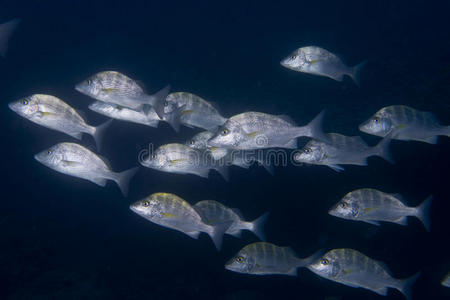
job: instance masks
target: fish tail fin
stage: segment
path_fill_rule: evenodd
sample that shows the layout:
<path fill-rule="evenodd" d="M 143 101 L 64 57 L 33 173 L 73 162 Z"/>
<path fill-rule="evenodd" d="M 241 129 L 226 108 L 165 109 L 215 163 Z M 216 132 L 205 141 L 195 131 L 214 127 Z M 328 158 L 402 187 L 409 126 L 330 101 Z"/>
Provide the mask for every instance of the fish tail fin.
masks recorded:
<path fill-rule="evenodd" d="M 367 63 L 367 61 L 364 61 L 360 63 L 352 68 L 352 72 L 351 72 L 350 76 L 358 87 L 362 86 L 361 85 L 361 72 Z"/>
<path fill-rule="evenodd" d="M 95 130 L 92 136 L 93 136 L 94 139 L 96 144 L 97 151 L 100 151 L 102 145 L 103 137 L 105 132 L 112 122 L 113 120 L 111 119 L 96 127 L 95 126 Z"/>
<path fill-rule="evenodd" d="M 302 259 L 298 258 L 297 268 L 304 267 L 305 267 L 311 264 L 316 261 L 321 257 L 322 257 L 325 252 L 325 249 L 321 249 L 317 251 L 310 256 Z"/>
<path fill-rule="evenodd" d="M 182 105 L 184 106 L 179 107 L 175 110 L 169 114 L 167 114 L 164 116 L 164 120 L 177 132 L 179 132 L 181 124 L 181 117 L 186 107 L 186 105 Z"/>
<path fill-rule="evenodd" d="M 302 130 L 299 131 L 302 133 L 297 136 L 306 136 L 325 142 L 329 143 L 329 139 L 322 129 L 322 125 L 325 112 L 326 111 L 322 111 L 311 121 L 306 126 L 302 127 L 297 127 Z M 306 133 L 305 131 L 306 128 Z"/>
<path fill-rule="evenodd" d="M 266 222 L 269 215 L 269 211 L 253 221 L 252 224 L 251 231 L 262 241 L 266 241 L 266 235 L 265 237 L 264 227 Z"/>
<path fill-rule="evenodd" d="M 450 137 L 450 126 L 444 126 L 442 129 L 442 135 L 447 135 L 445 136 Z"/>
<path fill-rule="evenodd" d="M 220 166 L 213 168 L 223 177 L 225 181 L 229 181 L 229 170 L 227 166 Z"/>
<path fill-rule="evenodd" d="M 232 224 L 233 222 L 231 221 L 229 222 L 225 222 L 214 225 L 216 226 L 211 226 L 212 230 L 208 232 L 217 250 L 220 251 L 222 245 L 223 237 L 225 233 Z"/>
<path fill-rule="evenodd" d="M 381 157 L 390 163 L 393 164 L 395 163 L 390 150 L 390 143 L 392 139 L 394 132 L 391 131 L 388 135 L 383 138 L 377 145 L 373 147 L 374 153 L 374 155 Z"/>
<path fill-rule="evenodd" d="M 420 204 L 416 209 L 416 216 L 424 225 L 427 231 L 430 231 L 431 223 L 430 213 L 430 209 L 433 197 L 431 196 L 430 196 Z"/>
<path fill-rule="evenodd" d="M 135 175 L 139 168 L 138 167 L 134 167 L 120 173 L 116 173 L 117 177 L 113 180 L 116 182 L 120 189 L 122 193 L 125 197 L 127 196 L 129 187 L 129 183 L 133 176 Z"/>
<path fill-rule="evenodd" d="M 155 93 L 149 96 L 150 99 L 149 104 L 152 107 L 159 117 L 159 118 L 163 119 L 164 115 L 164 103 L 170 91 L 171 87 L 172 86 L 168 85 L 167 86 Z M 144 105 L 143 109 L 144 113 L 148 114 L 150 107 Z"/>
<path fill-rule="evenodd" d="M 409 278 L 405 279 L 400 281 L 400 286 L 395 288 L 397 289 L 409 300 L 412 298 L 412 288 L 414 284 L 420 275 L 421 273 L 419 272 Z"/>
<path fill-rule="evenodd" d="M 1 56 L 5 57 L 8 49 L 8 42 L 11 37 L 11 36 L 19 24 L 21 20 L 17 18 L 2 24 L 0 24 L 0 56 Z"/>

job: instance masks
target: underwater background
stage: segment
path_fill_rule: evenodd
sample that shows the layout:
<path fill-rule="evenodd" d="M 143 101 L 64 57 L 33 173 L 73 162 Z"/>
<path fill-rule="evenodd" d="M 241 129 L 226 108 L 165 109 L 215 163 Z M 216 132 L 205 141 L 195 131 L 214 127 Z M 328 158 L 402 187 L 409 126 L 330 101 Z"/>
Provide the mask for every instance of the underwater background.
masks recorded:
<path fill-rule="evenodd" d="M 108 119 L 87 109 L 90 99 L 74 90 L 74 85 L 94 73 L 105 70 L 115 70 L 142 81 L 150 93 L 170 83 L 173 91 L 188 91 L 216 103 L 225 117 L 248 111 L 290 115 L 298 124 L 305 124 L 326 108 L 324 131 L 360 136 L 372 146 L 380 139 L 359 132 L 357 126 L 385 105 L 402 104 L 434 113 L 444 125 L 450 125 L 450 26 L 448 1 L 117 1 L 1 0 L 0 5 L 0 24 L 18 16 L 23 20 L 11 40 L 8 56 L 0 61 L 2 189 L 0 204 L 0 299 L 363 299 L 405 299 L 397 290 L 390 290 L 386 298 L 367 290 L 352 288 L 320 278 L 306 269 L 300 269 L 298 277 L 280 276 L 256 276 L 233 273 L 224 269 L 225 262 L 244 246 L 258 239 L 247 231 L 240 239 L 225 235 L 222 250 L 218 253 L 206 234 L 195 240 L 180 232 L 157 226 L 130 211 L 129 204 L 155 192 L 171 192 L 192 203 L 209 198 L 241 210 L 248 221 L 270 211 L 265 233 L 269 242 L 293 248 L 300 257 L 306 257 L 318 249 L 353 248 L 387 264 L 397 279 L 423 272 L 413 289 L 413 299 L 449 299 L 450 289 L 440 286 L 440 280 L 450 271 L 449 202 L 450 138 L 441 137 L 436 145 L 414 142 L 393 141 L 391 147 L 396 164 L 392 165 L 377 157 L 370 158 L 368 167 L 346 166 L 345 171 L 338 173 L 324 166 L 279 166 L 273 177 L 256 164 L 248 170 L 232 167 L 229 183 L 212 171 L 208 180 L 196 176 L 164 173 L 142 167 L 131 183 L 129 196 L 125 199 L 113 182 L 102 188 L 83 180 L 57 173 L 39 164 L 33 155 L 59 142 L 75 141 L 64 134 L 44 128 L 19 117 L 7 107 L 8 103 L 35 93 L 53 94 L 86 113 L 88 122 L 97 125 Z M 434 196 L 431 212 L 432 230 L 428 234 L 417 218 L 410 218 L 408 227 L 385 223 L 378 227 L 328 216 L 327 210 L 348 192 L 364 186 L 404 195 L 409 205 L 418 206 L 429 194 Z M 106 134 L 102 154 L 110 160 L 114 170 L 120 171 L 138 165 L 138 153 L 149 146 L 184 141 L 201 130 L 184 127 L 178 135 L 166 123 L 154 128 L 115 120 Z M 316 45 L 338 54 L 349 66 L 367 60 L 360 89 L 347 77 L 342 83 L 326 78 L 294 72 L 281 66 L 279 62 L 297 47 Z M 81 143 L 94 149 L 94 141 L 86 135 Z"/>

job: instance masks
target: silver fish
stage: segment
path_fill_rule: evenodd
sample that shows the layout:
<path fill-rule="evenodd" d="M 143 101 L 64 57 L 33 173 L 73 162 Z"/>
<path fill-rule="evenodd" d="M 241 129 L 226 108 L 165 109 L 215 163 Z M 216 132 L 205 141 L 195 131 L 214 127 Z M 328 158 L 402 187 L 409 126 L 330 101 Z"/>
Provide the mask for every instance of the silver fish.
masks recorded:
<path fill-rule="evenodd" d="M 376 225 L 379 225 L 378 221 L 383 221 L 396 223 L 402 225 L 407 225 L 407 216 L 415 216 L 423 223 L 427 230 L 430 230 L 430 218 L 429 213 L 432 197 L 428 197 L 419 207 L 410 207 L 406 206 L 399 195 L 386 193 L 373 189 L 366 188 L 360 189 L 347 193 L 340 202 L 335 205 L 329 210 L 329 214 L 338 217 L 350 220 L 361 221 Z"/>
<path fill-rule="evenodd" d="M 105 187 L 107 180 L 111 180 L 117 183 L 122 193 L 126 196 L 128 191 L 129 182 L 139 168 L 135 167 L 120 173 L 113 172 L 107 162 L 89 150 L 80 145 L 73 143 L 59 143 L 35 155 L 36 160 L 46 166 L 58 172 L 80 178 L 88 180 L 100 186 Z"/>
<path fill-rule="evenodd" d="M 0 56 L 1 56 L 5 57 L 8 49 L 8 43 L 14 31 L 15 31 L 19 24 L 21 20 L 16 18 L 10 21 L 0 24 Z"/>
<path fill-rule="evenodd" d="M 337 81 L 342 81 L 344 75 L 350 76 L 359 87 L 360 83 L 360 72 L 365 63 L 365 61 L 353 67 L 346 66 L 338 56 L 322 48 L 315 46 L 306 46 L 308 47 L 303 47 L 296 50 L 281 61 L 281 65 L 286 68 L 296 71 L 311 74 L 328 77 Z"/>
<path fill-rule="evenodd" d="M 278 116 L 255 112 L 248 112 L 236 115 L 227 120 L 219 129 L 217 133 L 207 142 L 211 146 L 239 150 L 248 150 L 279 147 L 280 148 L 297 148 L 297 137 L 306 136 L 326 141 L 328 140 L 321 130 L 321 125 L 323 117 L 323 112 L 321 113 L 307 125 L 302 127 L 297 127 L 294 122 L 285 116 Z"/>
<path fill-rule="evenodd" d="M 450 271 L 443 279 L 441 282 L 441 286 L 442 285 L 446 287 L 450 287 Z"/>
<path fill-rule="evenodd" d="M 411 292 L 412 286 L 420 274 L 417 274 L 407 279 L 397 279 L 392 277 L 388 269 L 383 263 L 374 260 L 355 250 L 354 249 L 335 249 L 326 253 L 319 259 L 307 267 L 310 270 L 321 277 L 355 288 L 361 287 L 375 292 L 380 295 L 386 296 L 389 288 L 393 288 L 399 290 L 407 299 L 411 299 Z"/>
<path fill-rule="evenodd" d="M 393 105 L 381 109 L 370 118 L 359 126 L 359 130 L 365 133 L 382 137 L 394 131 L 393 139 L 408 141 L 419 141 L 432 144 L 436 144 L 439 135 L 445 135 L 450 137 L 450 126 L 441 126 L 433 114 L 429 112 L 420 111 L 404 105 Z"/>
<path fill-rule="evenodd" d="M 156 93 L 152 95 L 147 95 L 142 88 L 137 82 L 123 74 L 113 71 L 103 71 L 92 76 L 75 86 L 76 90 L 84 94 L 97 100 L 118 105 L 136 110 L 142 110 L 146 113 L 152 107 L 159 117 L 163 118 L 164 114 L 164 102 L 170 90 L 170 86 L 167 86 Z"/>
<path fill-rule="evenodd" d="M 147 159 L 140 161 L 143 166 L 154 169 L 166 172 L 180 174 L 194 174 L 208 179 L 209 170 L 213 169 L 220 173 L 225 180 L 228 180 L 228 171 L 227 167 L 219 163 L 215 163 L 209 155 L 203 151 L 191 148 L 185 145 L 173 143 L 174 144 L 168 144 L 161 146 L 151 153 Z"/>
<path fill-rule="evenodd" d="M 229 222 L 222 223 L 214 225 L 208 225 L 203 222 L 201 217 L 198 213 L 191 205 L 181 198 L 173 194 L 167 193 L 155 193 L 129 206 L 131 210 L 139 215 L 156 224 L 169 228 L 180 231 L 195 239 L 197 239 L 200 233 L 203 232 L 207 233 L 213 241 L 217 249 L 220 250 L 222 242 L 223 235 L 230 225 Z"/>
<path fill-rule="evenodd" d="M 270 243 L 262 242 L 257 242 L 248 245 L 243 248 L 231 259 L 226 263 L 225 268 L 228 270 L 239 273 L 258 275 L 269 275 L 276 274 L 296 276 L 298 268 L 308 266 L 313 261 L 317 259 L 318 254 L 314 254 L 308 258 L 302 259 L 298 258 L 294 251 L 288 247 L 280 247 Z"/>
<path fill-rule="evenodd" d="M 207 130 L 212 130 L 225 123 L 226 118 L 222 117 L 215 107 L 210 103 L 198 96 L 187 92 L 176 92 L 168 95 L 164 103 L 164 119 L 177 131 L 179 130 L 180 124 L 190 127 L 198 127 Z"/>
<path fill-rule="evenodd" d="M 111 118 L 141 124 L 152 127 L 158 127 L 160 119 L 152 107 L 146 114 L 142 111 L 138 111 L 134 110 L 114 104 L 104 102 L 100 101 L 95 101 L 89 105 L 89 109 L 96 112 Z"/>
<path fill-rule="evenodd" d="M 9 104 L 9 108 L 21 116 L 35 123 L 51 129 L 65 133 L 79 140 L 82 138 L 82 133 L 86 133 L 90 135 L 95 139 L 98 151 L 100 149 L 102 137 L 104 132 L 111 122 L 109 121 L 97 127 L 89 126 L 76 110 L 60 99 L 50 95 L 36 94 L 21 99 Z"/>
<path fill-rule="evenodd" d="M 200 215 L 205 223 L 211 225 L 222 223 L 230 222 L 231 224 L 226 233 L 239 238 L 242 230 L 248 230 L 253 232 L 261 241 L 265 241 L 264 226 L 268 216 L 268 212 L 253 221 L 249 222 L 243 220 L 241 213 L 237 209 L 229 208 L 214 200 L 205 200 L 196 203 L 193 207 Z"/>
<path fill-rule="evenodd" d="M 393 163 L 389 149 L 390 136 L 387 136 L 374 147 L 370 147 L 358 136 L 351 137 L 335 133 L 329 133 L 328 135 L 330 142 L 326 143 L 320 141 L 314 140 L 309 141 L 304 148 L 294 155 L 294 160 L 298 163 L 305 163 L 319 165 L 325 165 L 336 171 L 341 171 L 344 169 L 339 165 L 349 164 L 354 165 L 367 166 L 367 158 L 371 156 L 379 156 L 392 163 Z"/>

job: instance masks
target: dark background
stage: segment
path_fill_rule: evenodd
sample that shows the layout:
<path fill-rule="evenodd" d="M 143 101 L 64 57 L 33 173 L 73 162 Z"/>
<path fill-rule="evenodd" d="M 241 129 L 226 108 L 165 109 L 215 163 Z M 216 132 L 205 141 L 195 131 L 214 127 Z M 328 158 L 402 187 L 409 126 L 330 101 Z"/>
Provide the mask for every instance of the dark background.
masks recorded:
<path fill-rule="evenodd" d="M 175 91 L 189 91 L 217 103 L 225 117 L 250 110 L 289 115 L 300 124 L 305 124 L 323 109 L 327 110 L 325 130 L 361 136 L 371 145 L 380 139 L 360 133 L 356 127 L 384 105 L 403 104 L 435 113 L 443 124 L 450 124 L 449 98 L 450 90 L 450 33 L 446 1 L 253 1 L 70 1 L 0 0 L 0 23 L 21 16 L 22 23 L 11 41 L 8 57 L 0 60 L 2 191 L 0 203 L 0 299 L 335 299 L 387 299 L 366 290 L 347 287 L 318 277 L 305 269 L 299 270 L 299 276 L 252 276 L 224 271 L 223 264 L 245 245 L 258 240 L 249 232 L 241 240 L 226 235 L 222 251 L 218 253 L 206 234 L 195 240 L 181 233 L 154 225 L 128 210 L 129 204 L 154 192 L 172 192 L 192 203 L 206 199 L 213 199 L 241 210 L 247 219 L 252 220 L 267 211 L 272 212 L 266 227 L 268 241 L 293 248 L 302 258 L 321 248 L 351 247 L 386 263 L 396 278 L 406 278 L 421 270 L 422 274 L 414 287 L 414 299 L 443 299 L 450 296 L 450 291 L 439 282 L 450 269 L 448 238 L 450 139 L 442 136 L 437 145 L 396 141 L 391 146 L 397 164 L 391 165 L 379 158 L 370 158 L 368 167 L 347 166 L 345 172 L 337 173 L 326 167 L 278 167 L 274 178 L 257 165 L 246 171 L 232 166 L 230 183 L 225 182 L 213 171 L 209 179 L 164 173 L 142 168 L 130 185 L 130 196 L 124 199 L 113 182 L 102 188 L 83 180 L 56 173 L 35 161 L 33 155 L 58 142 L 74 140 L 68 136 L 39 126 L 21 118 L 8 109 L 7 103 L 34 93 L 53 94 L 87 113 L 88 122 L 96 126 L 107 119 L 88 110 L 89 99 L 72 89 L 76 83 L 99 71 L 117 70 L 143 82 L 150 93 L 170 83 Z M 364 186 L 404 195 L 410 205 L 416 206 L 432 193 L 435 198 L 432 207 L 432 231 L 428 234 L 417 219 L 410 217 L 408 227 L 385 223 L 380 227 L 338 219 L 328 215 L 326 210 L 348 192 Z M 177 135 L 166 123 L 155 129 L 116 120 L 106 135 L 103 153 L 117 172 L 136 165 L 138 152 L 152 142 L 156 145 L 183 141 L 199 131 L 185 128 Z M 351 66 L 368 59 L 360 89 L 348 78 L 342 83 L 284 69 L 278 63 L 293 50 L 305 45 L 318 45 L 338 54 Z M 390 289 L 388 299 L 405 299 L 398 291 Z M 93 140 L 87 135 L 81 144 L 93 146 Z"/>

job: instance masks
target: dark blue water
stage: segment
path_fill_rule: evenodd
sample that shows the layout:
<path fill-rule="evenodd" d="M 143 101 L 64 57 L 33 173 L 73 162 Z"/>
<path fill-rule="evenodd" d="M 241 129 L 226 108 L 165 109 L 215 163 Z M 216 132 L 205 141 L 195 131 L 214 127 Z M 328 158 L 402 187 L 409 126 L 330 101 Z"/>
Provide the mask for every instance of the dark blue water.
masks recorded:
<path fill-rule="evenodd" d="M 74 140 L 64 134 L 48 130 L 23 119 L 7 108 L 7 103 L 34 93 L 51 94 L 86 112 L 89 123 L 99 124 L 107 119 L 87 110 L 90 99 L 76 92 L 73 86 L 93 73 L 105 70 L 117 70 L 143 82 L 149 91 L 155 91 L 170 82 L 174 91 L 189 91 L 217 103 L 225 117 L 250 110 L 289 115 L 300 124 L 305 124 L 322 110 L 326 109 L 325 130 L 361 136 L 372 145 L 380 139 L 360 133 L 356 126 L 385 105 L 403 104 L 434 113 L 445 124 L 450 124 L 450 37 L 447 5 L 442 1 L 319 1 L 313 3 L 302 1 L 242 1 L 218 3 L 211 1 L 74 1 L 2 0 L 0 4 L 0 24 L 18 16 L 23 20 L 12 40 L 8 57 L 0 60 L 2 191 L 0 207 L 0 299 L 327 299 L 405 299 L 398 291 L 391 290 L 386 298 L 366 290 L 347 287 L 318 277 L 304 268 L 297 277 L 270 276 L 262 277 L 232 273 L 223 269 L 223 264 L 242 247 L 258 239 L 246 232 L 240 240 L 226 235 L 223 250 L 218 253 L 206 235 L 194 240 L 181 233 L 154 225 L 128 210 L 129 204 L 154 192 L 172 192 L 192 203 L 206 199 L 213 199 L 241 210 L 250 221 L 268 210 L 271 214 L 266 229 L 268 240 L 278 245 L 291 246 L 302 258 L 321 248 L 354 248 L 387 264 L 396 278 L 406 278 L 421 270 L 421 276 L 414 287 L 414 299 L 444 299 L 450 292 L 438 283 L 450 269 L 449 226 L 449 199 L 450 139 L 442 136 L 437 145 L 394 141 L 392 149 L 396 164 L 391 165 L 379 158 L 370 158 L 368 167 L 347 166 L 345 172 L 337 173 L 326 167 L 278 167 L 273 177 L 257 165 L 249 170 L 232 167 L 230 183 L 224 182 L 216 172 L 208 179 L 164 173 L 142 168 L 131 183 L 129 198 L 123 198 L 113 182 L 103 189 L 89 182 L 53 172 L 35 161 L 33 155 L 59 142 Z M 418 205 L 430 194 L 435 195 L 432 210 L 432 231 L 428 234 L 417 219 L 411 218 L 407 227 L 387 223 L 379 227 L 337 219 L 327 215 L 328 209 L 350 190 L 370 187 L 404 195 L 410 205 Z M 182 142 L 199 131 L 184 127 L 178 135 L 165 123 L 157 129 L 116 121 L 106 135 L 103 154 L 110 160 L 115 171 L 137 165 L 138 152 L 152 143 L 157 146 L 171 142 Z M 307 45 L 318 45 L 338 54 L 351 66 L 368 59 L 359 89 L 348 78 L 342 83 L 281 68 L 279 61 L 295 49 Z M 93 140 L 86 136 L 81 143 L 93 146 Z"/>

